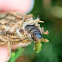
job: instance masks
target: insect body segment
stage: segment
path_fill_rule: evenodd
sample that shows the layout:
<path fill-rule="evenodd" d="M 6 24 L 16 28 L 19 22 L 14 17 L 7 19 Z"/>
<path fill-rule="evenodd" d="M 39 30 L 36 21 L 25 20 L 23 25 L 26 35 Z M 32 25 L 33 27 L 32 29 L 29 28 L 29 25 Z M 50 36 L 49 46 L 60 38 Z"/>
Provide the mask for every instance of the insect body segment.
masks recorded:
<path fill-rule="evenodd" d="M 27 25 L 25 28 L 26 31 L 30 34 L 31 34 L 32 39 L 36 40 L 36 38 L 39 39 L 41 39 L 42 36 L 40 31 L 36 26 L 32 25 Z"/>

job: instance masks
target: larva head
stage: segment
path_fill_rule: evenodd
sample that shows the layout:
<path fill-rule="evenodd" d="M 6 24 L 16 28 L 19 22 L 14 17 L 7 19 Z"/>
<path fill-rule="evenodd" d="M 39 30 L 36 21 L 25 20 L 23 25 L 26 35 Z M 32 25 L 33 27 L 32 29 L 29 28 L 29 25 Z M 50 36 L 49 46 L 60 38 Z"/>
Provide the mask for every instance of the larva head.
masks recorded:
<path fill-rule="evenodd" d="M 33 34 L 32 39 L 37 40 L 37 39 L 41 39 L 42 37 L 41 33 L 40 32 L 36 32 L 34 33 Z"/>
<path fill-rule="evenodd" d="M 42 37 L 40 32 L 35 32 L 34 34 L 38 39 L 42 39 L 40 38 Z"/>

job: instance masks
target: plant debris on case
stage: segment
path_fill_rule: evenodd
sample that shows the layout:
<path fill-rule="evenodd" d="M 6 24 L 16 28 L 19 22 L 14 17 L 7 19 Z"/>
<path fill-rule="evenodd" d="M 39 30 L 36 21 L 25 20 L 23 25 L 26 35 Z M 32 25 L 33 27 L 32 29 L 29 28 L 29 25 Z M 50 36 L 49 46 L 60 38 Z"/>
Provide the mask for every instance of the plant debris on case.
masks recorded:
<path fill-rule="evenodd" d="M 39 18 L 35 19 L 33 19 L 33 15 L 31 14 L 27 15 L 23 14 L 23 16 L 21 13 L 17 12 L 1 12 L 0 15 L 0 46 L 3 46 L 8 45 L 8 50 L 12 47 L 9 45 L 12 45 L 17 44 L 21 42 L 25 43 L 29 43 L 28 44 L 34 40 L 34 41 L 36 44 L 35 45 L 35 49 L 37 53 L 41 51 L 42 47 L 41 41 L 42 42 L 50 42 L 46 39 L 42 38 L 42 34 L 48 35 L 48 31 L 44 32 L 44 28 L 43 27 L 41 28 L 39 23 L 44 23 L 44 21 L 40 21 L 40 19 Z"/>

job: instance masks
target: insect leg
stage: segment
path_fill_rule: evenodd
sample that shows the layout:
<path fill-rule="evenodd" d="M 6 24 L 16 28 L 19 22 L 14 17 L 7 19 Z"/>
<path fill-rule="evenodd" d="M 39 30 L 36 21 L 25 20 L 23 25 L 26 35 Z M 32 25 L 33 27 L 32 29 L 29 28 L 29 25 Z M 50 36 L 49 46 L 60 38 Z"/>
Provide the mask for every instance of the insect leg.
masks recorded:
<path fill-rule="evenodd" d="M 41 38 L 41 42 L 45 42 L 46 43 L 50 41 L 47 39 Z"/>

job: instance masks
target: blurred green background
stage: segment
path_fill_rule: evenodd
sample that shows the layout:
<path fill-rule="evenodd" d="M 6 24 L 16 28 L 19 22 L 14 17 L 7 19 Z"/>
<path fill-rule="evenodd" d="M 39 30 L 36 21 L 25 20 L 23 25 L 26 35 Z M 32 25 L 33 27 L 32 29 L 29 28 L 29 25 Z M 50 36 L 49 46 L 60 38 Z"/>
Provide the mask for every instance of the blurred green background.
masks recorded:
<path fill-rule="evenodd" d="M 32 43 L 30 46 L 23 48 L 24 49 L 23 54 L 22 51 L 21 52 L 17 51 L 13 54 L 12 52 L 12 57 L 14 54 L 18 54 L 18 55 L 22 54 L 22 55 L 18 58 L 17 56 L 16 61 L 17 62 L 62 62 L 62 0 L 35 0 L 34 8 L 33 9 L 30 13 L 32 13 L 34 16 L 34 18 L 40 17 L 39 18 L 45 22 L 41 24 L 40 23 L 41 27 L 44 27 L 46 32 L 47 29 L 49 31 L 49 35 L 44 36 L 46 35 L 42 35 L 43 37 L 49 39 L 49 43 L 41 43 L 43 44 L 42 51 L 39 53 L 38 54 L 34 52 L 36 51 L 33 50 L 33 46 L 34 47 Z M 11 56 L 10 62 L 13 62 L 11 60 L 15 59 L 13 58 L 15 57 L 12 58 Z"/>

